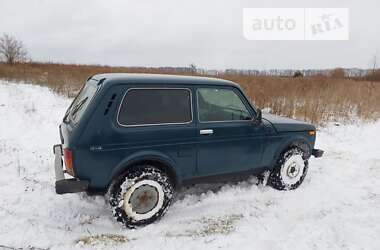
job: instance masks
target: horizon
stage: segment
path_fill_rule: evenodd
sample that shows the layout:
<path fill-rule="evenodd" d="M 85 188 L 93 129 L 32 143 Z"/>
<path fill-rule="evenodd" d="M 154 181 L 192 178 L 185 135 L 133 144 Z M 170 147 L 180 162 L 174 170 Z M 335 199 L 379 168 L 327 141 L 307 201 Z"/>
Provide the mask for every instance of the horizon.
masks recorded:
<path fill-rule="evenodd" d="M 98 64 L 96 63 L 92 64 L 80 63 L 76 63 L 53 61 L 39 61 L 29 60 L 25 62 L 17 63 L 15 64 L 32 64 L 55 65 L 79 66 L 96 67 L 100 67 L 123 68 L 127 68 L 131 69 L 136 68 L 136 69 L 140 68 L 153 69 L 174 68 L 172 69 L 179 68 L 177 69 L 184 68 L 189 69 L 191 65 L 183 66 L 168 65 L 160 66 L 134 66 L 116 65 Z M 195 65 L 197 70 L 217 71 L 219 72 L 231 70 L 246 71 L 253 71 L 266 72 L 275 70 L 282 71 L 330 71 L 338 69 L 349 70 L 354 70 L 371 71 L 374 69 L 370 67 L 366 68 L 351 67 L 347 68 L 340 67 L 326 68 L 270 68 L 266 69 L 248 68 L 225 68 L 219 69 L 211 68 L 199 67 Z M 0 64 L 8 64 L 5 62 L 1 62 L 0 60 Z M 375 69 L 376 70 L 380 69 L 377 66 Z"/>

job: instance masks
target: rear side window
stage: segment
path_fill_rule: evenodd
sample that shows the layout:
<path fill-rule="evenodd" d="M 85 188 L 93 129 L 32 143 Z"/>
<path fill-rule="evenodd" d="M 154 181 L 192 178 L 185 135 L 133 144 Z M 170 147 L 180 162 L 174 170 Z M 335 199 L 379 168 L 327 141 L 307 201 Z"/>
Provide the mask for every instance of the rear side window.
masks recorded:
<path fill-rule="evenodd" d="M 170 88 L 166 89 L 162 88 L 162 89 L 156 88 L 158 89 L 129 89 L 125 95 L 120 107 L 118 117 L 118 124 L 125 126 L 148 125 L 169 124 L 178 124 L 192 122 L 191 93 L 189 89 Z"/>
<path fill-rule="evenodd" d="M 71 118 L 76 124 L 78 122 L 84 113 L 88 105 L 91 101 L 100 87 L 100 86 L 97 81 L 93 80 L 90 80 L 86 82 L 86 83 L 80 91 L 74 100 L 66 114 L 65 116 L 66 118 L 69 114 Z"/>

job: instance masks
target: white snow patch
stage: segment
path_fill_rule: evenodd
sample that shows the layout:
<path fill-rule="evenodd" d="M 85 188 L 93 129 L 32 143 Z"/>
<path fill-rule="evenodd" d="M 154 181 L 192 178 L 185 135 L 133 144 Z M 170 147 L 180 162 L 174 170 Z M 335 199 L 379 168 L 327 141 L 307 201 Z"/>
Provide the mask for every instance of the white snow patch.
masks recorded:
<path fill-rule="evenodd" d="M 368 124 L 360 124 L 345 126 L 329 126 L 318 133 L 317 146 L 327 151 L 322 159 L 311 159 L 308 175 L 298 190 L 281 192 L 266 186 L 257 186 L 252 179 L 236 185 L 224 185 L 213 191 L 199 187 L 188 190 L 173 204 L 164 218 L 158 222 L 138 230 L 127 230 L 114 221 L 111 211 L 102 197 L 89 197 L 84 194 L 55 195 L 52 145 L 59 142 L 58 126 L 70 101 L 53 93 L 47 88 L 24 84 L 7 83 L 3 81 L 0 86 L 0 247 L 56 249 L 88 248 L 111 249 L 262 249 L 379 249 L 380 243 L 380 132 L 380 121 Z M 89 241 L 90 245 L 83 243 Z"/>

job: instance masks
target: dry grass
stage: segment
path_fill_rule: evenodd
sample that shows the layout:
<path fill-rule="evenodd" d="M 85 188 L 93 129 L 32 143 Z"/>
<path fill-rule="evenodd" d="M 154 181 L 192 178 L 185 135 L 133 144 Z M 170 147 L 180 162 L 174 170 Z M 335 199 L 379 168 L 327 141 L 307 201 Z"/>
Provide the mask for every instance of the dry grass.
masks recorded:
<path fill-rule="evenodd" d="M 292 78 L 288 77 L 255 76 L 235 75 L 224 75 L 220 77 L 239 83 L 244 89 L 253 103 L 262 108 L 268 109 L 273 113 L 303 120 L 322 125 L 330 121 L 349 122 L 353 119 L 371 120 L 380 118 L 380 83 L 370 79 L 348 79 L 331 75 L 330 77 L 320 76 Z M 19 81 L 47 86 L 68 96 L 72 97 L 88 77 L 97 73 L 119 72 L 177 74 L 192 74 L 186 70 L 163 69 L 157 68 L 138 68 L 79 65 L 26 63 L 13 65 L 0 64 L 0 78 Z"/>
<path fill-rule="evenodd" d="M 331 121 L 347 122 L 357 118 L 368 120 L 378 119 L 380 116 L 380 82 L 359 81 L 347 79 L 318 76 L 299 78 L 232 76 L 226 78 L 239 83 L 244 89 L 253 102 L 260 107 L 269 109 L 273 113 L 308 121 L 313 123 L 322 124 Z"/>
<path fill-rule="evenodd" d="M 99 245 L 120 244 L 122 244 L 126 243 L 130 241 L 126 236 L 111 234 L 103 234 L 99 235 L 87 236 L 82 237 L 75 242 L 79 244 L 84 245 L 92 246 Z"/>
<path fill-rule="evenodd" d="M 190 229 L 186 230 L 183 232 L 167 232 L 166 235 L 168 237 L 206 237 L 216 235 L 225 235 L 229 234 L 234 231 L 235 231 L 235 227 L 238 222 L 244 217 L 240 214 L 232 214 L 221 217 L 202 217 L 201 219 L 194 221 L 199 224 L 196 230 Z"/>
<path fill-rule="evenodd" d="M 76 93 L 88 77 L 100 73 L 139 73 L 184 74 L 188 74 L 189 72 L 174 71 L 174 69 L 145 68 L 139 67 L 114 67 L 95 65 L 82 65 L 68 64 L 46 63 L 21 63 L 12 65 L 0 63 L 0 78 L 9 80 L 22 81 L 26 83 L 31 83 L 50 87 L 54 90 L 68 95 L 71 97 Z"/>

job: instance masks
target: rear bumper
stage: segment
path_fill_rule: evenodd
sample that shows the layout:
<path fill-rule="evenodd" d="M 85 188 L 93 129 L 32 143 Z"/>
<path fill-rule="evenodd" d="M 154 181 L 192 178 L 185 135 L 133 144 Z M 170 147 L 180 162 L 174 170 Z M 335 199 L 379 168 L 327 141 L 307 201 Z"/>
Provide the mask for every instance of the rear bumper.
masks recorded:
<path fill-rule="evenodd" d="M 63 153 L 61 144 L 58 144 L 53 146 L 53 151 L 55 156 L 54 165 L 56 182 L 55 183 L 55 189 L 57 194 L 73 193 L 82 192 L 87 190 L 89 185 L 89 182 L 84 180 L 79 180 L 75 178 L 72 178 L 66 179 L 64 175 L 65 171 L 63 169 L 63 164 L 62 157 Z"/>
<path fill-rule="evenodd" d="M 316 158 L 322 157 L 324 153 L 324 151 L 319 149 L 313 149 L 312 151 L 312 155 Z"/>

